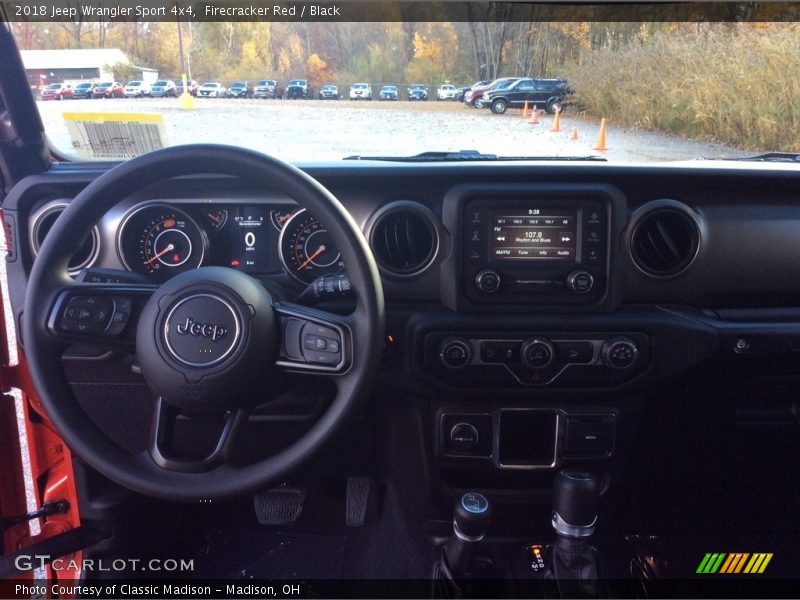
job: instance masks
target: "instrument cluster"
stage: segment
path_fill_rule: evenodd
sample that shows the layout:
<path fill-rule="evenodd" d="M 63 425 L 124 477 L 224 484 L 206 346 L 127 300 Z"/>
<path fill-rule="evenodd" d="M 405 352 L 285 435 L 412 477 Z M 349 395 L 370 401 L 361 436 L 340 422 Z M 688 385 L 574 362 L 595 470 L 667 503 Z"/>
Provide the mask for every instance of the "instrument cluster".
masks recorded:
<path fill-rule="evenodd" d="M 256 275 L 278 274 L 284 271 L 299 283 L 308 284 L 321 276 L 338 274 L 345 269 L 340 253 L 324 225 L 306 210 L 293 205 L 218 205 L 205 203 L 173 205 L 161 202 L 153 202 L 134 207 L 123 218 L 117 234 L 117 252 L 125 268 L 159 282 L 164 281 L 181 272 L 203 266 L 226 266 Z"/>

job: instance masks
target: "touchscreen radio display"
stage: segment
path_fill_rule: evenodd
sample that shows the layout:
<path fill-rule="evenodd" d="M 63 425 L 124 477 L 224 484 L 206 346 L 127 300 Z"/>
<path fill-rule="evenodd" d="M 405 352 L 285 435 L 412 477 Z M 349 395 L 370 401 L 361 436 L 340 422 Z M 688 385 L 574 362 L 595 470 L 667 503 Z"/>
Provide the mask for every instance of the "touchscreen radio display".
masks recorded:
<path fill-rule="evenodd" d="M 550 208 L 501 209 L 492 213 L 490 236 L 490 257 L 496 260 L 532 260 L 575 261 L 577 250 L 577 211 L 554 207 Z"/>

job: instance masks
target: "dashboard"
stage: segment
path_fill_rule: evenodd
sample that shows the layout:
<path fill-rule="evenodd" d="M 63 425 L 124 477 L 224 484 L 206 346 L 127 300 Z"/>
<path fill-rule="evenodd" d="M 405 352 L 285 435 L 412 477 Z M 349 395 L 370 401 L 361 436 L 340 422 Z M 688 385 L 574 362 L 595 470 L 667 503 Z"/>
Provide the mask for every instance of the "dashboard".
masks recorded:
<path fill-rule="evenodd" d="M 450 478 L 467 466 L 479 472 L 550 469 L 582 461 L 614 461 L 623 446 L 622 428 L 631 402 L 640 401 L 710 365 L 725 363 L 725 381 L 775 376 L 761 391 L 775 390 L 781 369 L 800 360 L 800 172 L 791 166 L 700 162 L 657 165 L 487 163 L 420 165 L 361 161 L 300 165 L 343 203 L 366 237 L 381 272 L 387 311 L 385 356 L 378 386 L 397 407 L 418 406 L 424 430 L 404 433 L 425 438 L 438 471 Z M 261 280 L 278 299 L 296 302 L 308 289 L 345 276 L 347 270 L 323 223 L 279 190 L 250 188 L 234 178 L 209 175 L 168 180 L 132 193 L 99 221 L 71 264 L 72 272 L 123 273 L 157 284 L 200 264 L 232 267 Z M 7 260 L 15 318 L 21 319 L 26 279 L 42 240 L 65 204 L 105 169 L 94 165 L 57 165 L 49 172 L 26 179 L 13 189 L 2 207 L 13 244 Z M 530 427 L 548 429 L 547 452 L 532 453 L 515 445 L 514 428 L 529 421 Z M 398 423 L 406 418 L 387 407 Z"/>

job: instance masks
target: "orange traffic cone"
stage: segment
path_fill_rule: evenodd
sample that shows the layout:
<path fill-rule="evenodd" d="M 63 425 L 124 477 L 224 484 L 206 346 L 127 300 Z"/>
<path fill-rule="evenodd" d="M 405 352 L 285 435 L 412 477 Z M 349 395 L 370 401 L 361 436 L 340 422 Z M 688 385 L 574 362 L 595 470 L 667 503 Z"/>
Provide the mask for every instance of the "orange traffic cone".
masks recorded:
<path fill-rule="evenodd" d="M 607 124 L 607 119 L 602 117 L 600 127 L 600 131 L 598 137 L 597 146 L 593 149 L 600 151 L 605 151 L 608 149 L 606 144 Z"/>
<path fill-rule="evenodd" d="M 570 133 L 569 138 L 571 140 L 578 140 L 579 138 L 577 127 L 573 126 Z"/>
<path fill-rule="evenodd" d="M 524 104 L 524 110 L 523 108 L 522 118 L 527 118 L 528 116 L 528 101 L 526 100 Z"/>
<path fill-rule="evenodd" d="M 534 103 L 531 113 L 530 123 L 533 124 L 539 124 L 538 110 L 536 105 Z"/>
<path fill-rule="evenodd" d="M 552 126 L 550 131 L 555 132 L 559 132 L 561 131 L 560 126 L 560 109 L 556 107 Z"/>

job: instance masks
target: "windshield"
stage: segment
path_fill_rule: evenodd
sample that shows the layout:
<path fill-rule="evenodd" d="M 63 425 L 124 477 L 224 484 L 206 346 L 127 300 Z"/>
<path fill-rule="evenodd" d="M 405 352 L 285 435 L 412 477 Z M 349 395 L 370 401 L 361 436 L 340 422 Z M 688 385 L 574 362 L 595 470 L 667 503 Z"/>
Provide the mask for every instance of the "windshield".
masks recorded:
<path fill-rule="evenodd" d="M 770 152 L 799 151 L 797 99 L 800 95 L 800 40 L 798 24 L 773 17 L 758 21 L 663 20 L 623 22 L 606 19 L 590 20 L 592 12 L 585 11 L 586 20 L 543 21 L 486 19 L 476 24 L 462 21 L 413 22 L 268 21 L 250 22 L 141 22 L 23 23 L 11 23 L 49 139 L 57 152 L 71 158 L 109 158 L 76 142 L 76 115 L 124 114 L 140 120 L 149 144 L 129 144 L 135 148 L 205 142 L 224 143 L 256 149 L 290 161 L 340 160 L 350 156 L 411 156 L 426 152 L 474 151 L 502 156 L 585 157 L 600 155 L 610 161 L 665 161 L 738 157 Z M 111 102 L 79 96 L 52 103 L 39 92 L 104 76 L 148 87 L 142 95 L 121 95 Z M 396 102 L 320 102 L 322 92 L 337 88 L 399 91 Z M 236 103 L 229 100 L 230 88 L 247 88 L 246 80 L 276 89 L 238 95 Z M 150 87 L 178 84 L 177 92 L 151 98 Z M 203 95 L 196 87 L 183 90 L 183 76 L 203 82 L 201 90 L 219 88 Z M 171 76 L 175 83 L 156 77 Z"/>

